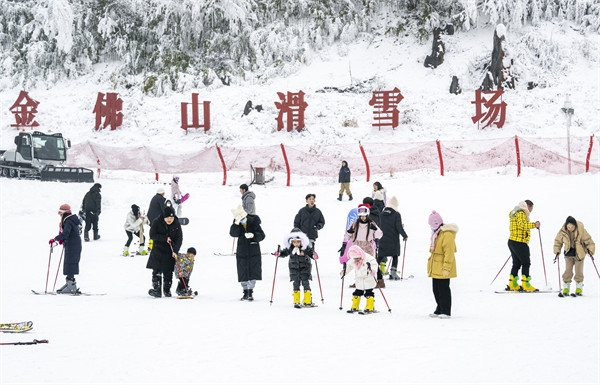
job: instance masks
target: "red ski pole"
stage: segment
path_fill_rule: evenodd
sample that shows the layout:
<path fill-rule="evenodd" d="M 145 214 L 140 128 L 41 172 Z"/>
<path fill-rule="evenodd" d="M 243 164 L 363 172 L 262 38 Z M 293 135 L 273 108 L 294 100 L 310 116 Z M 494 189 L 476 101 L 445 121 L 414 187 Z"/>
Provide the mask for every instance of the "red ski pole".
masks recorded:
<path fill-rule="evenodd" d="M 491 286 L 499 275 L 506 265 L 511 258 L 512 254 L 511 256 L 510 254 L 506 261 L 502 266 L 501 268 L 496 275 L 490 284 L 490 286 Z"/>
<path fill-rule="evenodd" d="M 55 277 L 55 279 L 52 291 L 54 292 L 55 290 L 56 283 L 62 261 L 62 260 L 64 253 L 64 245 L 62 250 L 60 258 Z"/>
<path fill-rule="evenodd" d="M 590 253 L 590 257 L 597 273 L 597 274 L 600 279 L 600 272 L 599 274 L 598 269 L 595 263 L 594 258 Z"/>
<path fill-rule="evenodd" d="M 314 254 L 315 256 L 316 254 L 317 258 L 314 259 L 317 276 L 319 285 L 320 292 L 322 304 L 324 304 L 322 289 L 319 272 L 318 267 L 317 259 L 318 259 L 318 255 L 315 251 Z"/>
<path fill-rule="evenodd" d="M 547 281 L 546 271 L 544 257 L 542 242 L 541 237 L 541 232 L 539 228 L 538 227 L 538 232 L 540 245 L 542 258 L 544 272 L 546 288 L 548 286 Z"/>
<path fill-rule="evenodd" d="M 277 253 L 276 258 L 276 262 L 274 272 L 274 276 L 273 280 L 271 297 L 270 301 L 270 305 L 272 305 L 273 301 L 274 289 L 276 278 L 277 266 L 279 258 L 280 249 L 280 245 L 278 245 Z"/>
<path fill-rule="evenodd" d="M 401 275 L 400 279 L 402 280 L 403 279 L 404 263 L 405 259 L 406 249 L 407 240 L 404 240 L 404 247 L 402 261 L 402 268 Z"/>
<path fill-rule="evenodd" d="M 562 286 L 561 283 L 560 264 L 560 261 L 559 254 L 557 254 L 554 261 L 557 263 L 558 277 L 558 282 L 559 292 Z"/>
<path fill-rule="evenodd" d="M 49 260 L 48 261 L 47 273 L 45 289 L 45 293 L 47 293 L 48 281 L 49 277 L 49 273 L 51 261 L 51 257 L 53 250 L 53 244 L 50 244 Z"/>

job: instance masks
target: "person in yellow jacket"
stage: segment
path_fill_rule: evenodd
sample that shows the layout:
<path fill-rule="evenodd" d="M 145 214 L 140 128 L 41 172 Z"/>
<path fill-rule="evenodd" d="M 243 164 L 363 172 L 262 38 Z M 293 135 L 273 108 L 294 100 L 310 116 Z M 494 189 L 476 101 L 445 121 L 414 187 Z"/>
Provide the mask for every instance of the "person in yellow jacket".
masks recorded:
<path fill-rule="evenodd" d="M 509 213 L 509 229 L 510 233 L 508 243 L 508 247 L 510 251 L 512 259 L 512 266 L 508 284 L 506 290 L 509 291 L 539 291 L 531 285 L 530 266 L 530 250 L 528 245 L 531 235 L 530 230 L 533 228 L 540 228 L 540 221 L 531 222 L 529 216 L 533 209 L 533 203 L 530 199 L 518 203 Z M 521 285 L 518 284 L 518 275 L 520 269 L 522 274 Z"/>
<path fill-rule="evenodd" d="M 437 305 L 435 311 L 429 315 L 430 317 L 441 318 L 450 318 L 452 299 L 450 285 L 450 279 L 457 277 L 456 263 L 455 256 L 456 249 L 455 238 L 459 227 L 455 224 L 444 224 L 441 215 L 433 210 L 429 217 L 429 224 L 432 231 L 430 250 L 431 254 L 428 260 L 427 270 L 428 276 L 432 278 L 432 287 L 435 300 Z"/>
<path fill-rule="evenodd" d="M 574 295 L 581 296 L 584 278 L 583 271 L 584 258 L 588 253 L 592 259 L 595 252 L 595 244 L 588 232 L 586 231 L 582 222 L 575 220 L 572 216 L 568 216 L 564 224 L 560 229 L 557 234 L 554 241 L 554 252 L 556 256 L 553 262 L 557 262 L 561 250 L 564 245 L 565 266 L 565 270 L 562 276 L 563 284 L 563 289 L 559 296 L 563 297 L 570 295 L 570 285 L 574 277 L 576 284 L 576 290 Z M 576 271 L 573 275 L 573 267 Z"/>

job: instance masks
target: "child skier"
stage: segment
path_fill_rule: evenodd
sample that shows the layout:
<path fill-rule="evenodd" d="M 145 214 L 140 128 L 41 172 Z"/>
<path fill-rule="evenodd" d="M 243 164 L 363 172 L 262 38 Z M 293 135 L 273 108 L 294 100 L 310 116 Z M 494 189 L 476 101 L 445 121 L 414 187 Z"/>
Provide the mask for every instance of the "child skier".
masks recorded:
<path fill-rule="evenodd" d="M 176 290 L 177 296 L 189 296 L 197 294 L 192 291 L 189 285 L 190 276 L 193 270 L 196 253 L 196 250 L 193 246 L 187 249 L 187 254 L 179 253 L 176 263 L 176 268 L 175 272 L 179 280 Z"/>
<path fill-rule="evenodd" d="M 376 259 L 372 255 L 365 253 L 359 246 L 353 245 L 349 247 L 348 255 L 350 259 L 345 265 L 341 273 L 342 276 L 346 275 L 353 270 L 355 271 L 355 290 L 352 295 L 352 302 L 351 309 L 346 312 L 353 313 L 359 311 L 360 297 L 364 295 L 366 299 L 366 305 L 363 313 L 367 314 L 375 312 L 374 307 L 374 289 L 377 285 L 376 273 L 378 267 Z"/>
<path fill-rule="evenodd" d="M 284 237 L 284 242 L 285 248 L 279 252 L 276 252 L 275 255 L 282 258 L 290 255 L 289 265 L 290 280 L 293 284 L 293 299 L 295 308 L 310 307 L 315 307 L 316 305 L 312 303 L 312 298 L 310 285 L 312 264 L 310 260 L 318 258 L 310 246 L 310 241 L 305 233 L 295 227 L 290 233 Z M 300 301 L 300 286 L 302 285 L 304 289 L 304 297 L 301 305 Z"/>
<path fill-rule="evenodd" d="M 128 238 L 125 244 L 123 252 L 123 256 L 130 256 L 129 247 L 133 238 L 133 233 L 140 238 L 138 254 L 143 255 L 147 255 L 144 245 L 145 242 L 143 232 L 143 224 L 149 224 L 149 222 L 140 210 L 140 207 L 135 204 L 133 204 L 130 211 L 128 212 L 126 217 L 126 221 L 124 225 L 125 231 Z"/>

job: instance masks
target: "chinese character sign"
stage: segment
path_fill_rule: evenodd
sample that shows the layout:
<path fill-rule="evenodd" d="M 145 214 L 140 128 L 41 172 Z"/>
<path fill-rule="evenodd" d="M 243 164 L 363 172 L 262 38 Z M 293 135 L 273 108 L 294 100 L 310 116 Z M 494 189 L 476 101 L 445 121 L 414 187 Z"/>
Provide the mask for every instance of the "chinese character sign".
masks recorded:
<path fill-rule="evenodd" d="M 118 97 L 118 93 L 109 93 L 105 94 L 99 92 L 93 112 L 96 116 L 95 125 L 95 130 L 103 129 L 110 125 L 112 131 L 113 130 L 122 125 L 123 115 L 121 112 L 123 103 L 122 99 Z M 104 122 L 102 124 L 102 118 L 104 118 Z"/>
<path fill-rule="evenodd" d="M 210 130 L 210 101 L 203 101 L 203 120 L 201 124 L 199 117 L 199 106 L 198 93 L 192 93 L 192 103 L 181 103 L 181 128 L 187 131 L 188 128 L 204 128 L 204 132 Z M 190 123 L 188 116 L 188 108 L 191 107 L 191 112 L 192 118 Z"/>
<path fill-rule="evenodd" d="M 374 91 L 371 99 L 368 104 L 374 107 L 374 121 L 372 125 L 374 127 L 390 127 L 394 129 L 398 126 L 399 120 L 399 112 L 396 107 L 404 98 L 399 89 L 397 87 L 390 91 Z"/>
<path fill-rule="evenodd" d="M 284 116 L 286 121 L 285 125 L 288 132 L 292 131 L 295 127 L 296 131 L 301 131 L 304 127 L 304 111 L 308 105 L 304 100 L 304 91 L 300 91 L 296 93 L 287 92 L 287 95 L 283 93 L 279 92 L 277 94 L 281 102 L 275 102 L 275 105 L 279 111 L 279 113 L 276 119 L 277 123 L 277 130 L 279 131 L 284 128 Z"/>
<path fill-rule="evenodd" d="M 498 128 L 502 128 L 504 124 L 506 115 L 506 103 L 502 99 L 503 90 L 499 89 L 495 91 L 483 92 L 479 89 L 475 91 L 475 100 L 470 103 L 475 105 L 475 115 L 471 117 L 473 123 L 478 122 L 478 125 L 485 122 L 485 124 L 482 128 L 490 126 L 493 122 Z M 482 95 L 490 95 L 489 99 L 487 99 Z M 488 111 L 484 111 L 485 108 Z"/>
<path fill-rule="evenodd" d="M 39 126 L 39 123 L 35 121 L 35 116 L 39 102 L 29 97 L 27 91 L 21 91 L 17 99 L 14 103 L 9 109 L 14 115 L 16 123 L 11 125 L 11 127 L 20 127 L 24 126 L 29 127 L 34 127 Z"/>

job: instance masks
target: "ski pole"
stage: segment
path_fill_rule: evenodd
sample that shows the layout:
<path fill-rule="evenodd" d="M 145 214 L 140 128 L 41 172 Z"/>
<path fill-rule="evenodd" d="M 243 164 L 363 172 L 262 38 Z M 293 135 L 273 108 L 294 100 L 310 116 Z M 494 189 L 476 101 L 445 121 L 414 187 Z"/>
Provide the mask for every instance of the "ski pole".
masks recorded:
<path fill-rule="evenodd" d="M 547 281 L 546 271 L 544 257 L 542 242 L 541 237 L 541 233 L 540 228 L 538 228 L 538 232 L 540 245 L 542 258 L 544 273 L 546 287 L 548 286 Z"/>
<path fill-rule="evenodd" d="M 388 312 L 392 313 L 391 312 L 391 308 L 390 308 L 386 298 L 376 278 L 374 276 L 374 278 L 376 281 L 376 285 L 380 292 L 382 297 L 383 298 L 386 305 L 388 309 Z"/>
<path fill-rule="evenodd" d="M 590 257 L 597 273 L 597 274 L 600 279 L 600 272 L 599 274 L 598 269 L 595 263 L 594 258 L 590 253 Z"/>
<path fill-rule="evenodd" d="M 404 265 L 406 250 L 406 246 L 407 240 L 404 240 L 404 248 L 402 260 L 402 268 L 400 280 L 401 279 L 402 281 L 403 277 Z"/>
<path fill-rule="evenodd" d="M 560 261 L 559 254 L 557 254 L 554 261 L 555 262 L 557 263 L 558 277 L 558 283 L 559 291 L 562 286 L 561 283 L 560 264 Z"/>
<path fill-rule="evenodd" d="M 490 284 L 490 286 L 491 286 L 499 275 L 506 265 L 511 258 L 512 256 L 513 255 L 509 255 L 507 259 Z"/>
<path fill-rule="evenodd" d="M 40 340 L 34 339 L 33 341 L 21 342 L 4 342 L 0 343 L 0 345 L 32 345 L 44 343 L 48 343 L 50 341 L 46 340 Z"/>
<path fill-rule="evenodd" d="M 342 310 L 343 308 L 342 303 L 343 305 L 343 298 L 344 284 L 344 280 L 346 273 L 346 263 L 343 263 L 343 268 L 341 281 L 342 281 L 341 291 L 340 304 L 339 310 Z"/>
<path fill-rule="evenodd" d="M 231 254 L 234 255 L 235 255 L 235 249 L 234 251 L 235 246 L 235 242 L 237 238 L 238 237 L 234 237 L 232 240 L 232 250 Z"/>
<path fill-rule="evenodd" d="M 272 305 L 273 301 L 274 289 L 276 277 L 277 268 L 279 257 L 280 249 L 280 245 L 278 245 L 277 251 L 275 268 L 274 272 L 274 276 L 273 280 L 271 297 L 270 301 L 270 305 Z"/>
<path fill-rule="evenodd" d="M 314 253 L 316 256 L 317 254 L 317 258 L 315 259 L 314 259 L 317 276 L 318 280 L 321 297 L 322 304 L 324 304 L 322 289 L 319 272 L 318 267 L 317 259 L 318 259 L 318 255 L 315 251 Z"/>
<path fill-rule="evenodd" d="M 51 257 L 53 250 L 54 245 L 52 244 L 51 243 L 50 248 L 49 257 L 47 271 L 46 283 L 45 287 L 45 291 L 43 292 L 47 293 L 48 281 L 49 277 L 49 273 L 51 261 Z"/>
<path fill-rule="evenodd" d="M 59 261 L 59 265 L 58 265 L 55 277 L 55 279 L 52 291 L 54 292 L 55 290 L 56 283 L 62 261 L 63 256 L 64 252 L 64 245 L 63 248 L 61 252 L 61 255 Z"/>

